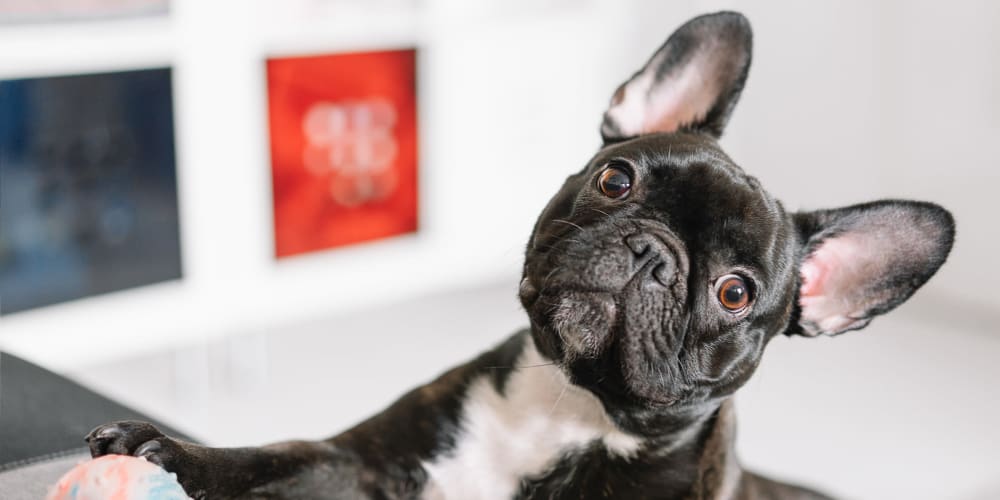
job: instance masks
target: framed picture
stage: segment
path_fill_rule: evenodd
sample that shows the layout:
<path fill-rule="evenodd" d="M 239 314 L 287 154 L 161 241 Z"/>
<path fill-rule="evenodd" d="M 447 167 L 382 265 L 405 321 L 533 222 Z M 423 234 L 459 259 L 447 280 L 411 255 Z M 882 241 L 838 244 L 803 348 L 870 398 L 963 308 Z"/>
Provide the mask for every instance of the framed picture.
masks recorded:
<path fill-rule="evenodd" d="M 181 266 L 170 68 L 135 71 L 9 80 L 0 80 L 0 164 L 0 314 L 6 314 L 88 296 L 180 278 Z"/>
<path fill-rule="evenodd" d="M 415 232 L 418 226 L 417 134 L 414 50 L 385 51 L 271 59 L 267 61 L 267 73 L 274 212 L 275 255 L 280 258 Z"/>

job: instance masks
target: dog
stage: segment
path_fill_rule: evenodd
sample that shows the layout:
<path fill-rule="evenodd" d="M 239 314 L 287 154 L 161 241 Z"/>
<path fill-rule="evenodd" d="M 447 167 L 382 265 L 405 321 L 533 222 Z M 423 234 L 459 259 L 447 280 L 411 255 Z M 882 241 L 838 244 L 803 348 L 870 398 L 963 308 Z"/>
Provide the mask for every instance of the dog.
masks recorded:
<path fill-rule="evenodd" d="M 735 458 L 732 395 L 754 373 L 766 345 L 773 337 L 835 335 L 862 328 L 912 296 L 945 262 L 954 240 L 954 220 L 947 210 L 928 202 L 885 200 L 828 210 L 789 212 L 721 150 L 717 142 L 742 91 L 751 62 L 752 33 L 748 21 L 738 13 L 722 12 L 694 18 L 679 28 L 638 72 L 616 90 L 601 123 L 602 147 L 582 169 L 568 178 L 538 218 L 526 249 L 519 297 L 531 324 L 491 350 L 401 397 L 387 409 L 341 434 L 321 442 L 286 442 L 255 448 L 210 448 L 166 437 L 148 422 L 115 422 L 98 427 L 86 437 L 92 455 L 123 454 L 143 457 L 175 473 L 193 498 L 482 499 L 803 499 L 828 498 L 805 488 L 770 480 L 742 469 Z"/>

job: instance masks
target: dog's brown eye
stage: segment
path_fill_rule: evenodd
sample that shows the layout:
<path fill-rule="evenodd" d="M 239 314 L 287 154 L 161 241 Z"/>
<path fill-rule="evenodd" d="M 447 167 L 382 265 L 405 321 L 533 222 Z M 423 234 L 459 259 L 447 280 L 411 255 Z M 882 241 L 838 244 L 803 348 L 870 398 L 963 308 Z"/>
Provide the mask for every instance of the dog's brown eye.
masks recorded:
<path fill-rule="evenodd" d="M 598 187 L 604 195 L 614 199 L 622 198 L 628 194 L 631 188 L 631 177 L 623 170 L 616 167 L 607 167 L 601 174 L 598 179 Z"/>
<path fill-rule="evenodd" d="M 716 289 L 717 291 L 717 297 L 721 305 L 730 312 L 741 312 L 746 308 L 750 301 L 750 291 L 746 283 L 741 277 L 734 275 L 728 275 L 719 279 Z"/>

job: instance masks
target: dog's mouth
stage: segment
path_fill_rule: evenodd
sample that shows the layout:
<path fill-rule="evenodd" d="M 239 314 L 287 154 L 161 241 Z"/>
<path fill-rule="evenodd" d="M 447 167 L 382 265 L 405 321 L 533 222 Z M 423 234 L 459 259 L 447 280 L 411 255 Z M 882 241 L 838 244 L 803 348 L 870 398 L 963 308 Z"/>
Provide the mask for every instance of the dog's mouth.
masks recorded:
<path fill-rule="evenodd" d="M 541 353 L 561 365 L 577 383 L 595 391 L 604 391 L 652 404 L 673 404 L 679 399 L 677 358 L 682 348 L 686 298 L 687 260 L 680 246 L 665 235 L 649 231 L 624 234 L 597 234 L 581 231 L 561 245 L 553 245 L 547 253 L 530 254 L 519 289 L 521 302 L 530 316 L 536 343 Z"/>
<path fill-rule="evenodd" d="M 519 297 L 536 324 L 544 325 L 544 329 L 558 338 L 561 348 L 558 353 L 560 361 L 570 362 L 578 358 L 597 358 L 605 352 L 614 338 L 615 331 L 623 327 L 626 321 L 622 316 L 619 302 L 634 300 L 637 293 L 653 293 L 648 288 L 661 287 L 667 289 L 674 284 L 677 277 L 664 271 L 669 266 L 649 259 L 620 286 L 609 288 L 590 287 L 571 282 L 562 282 L 540 290 L 528 275 L 522 278 L 519 288 Z M 651 285 L 646 281 L 655 281 L 659 286 Z"/>
<path fill-rule="evenodd" d="M 555 360 L 569 362 L 580 358 L 591 359 L 603 356 L 617 336 L 621 337 L 633 330 L 641 330 L 644 335 L 659 335 L 660 321 L 670 319 L 661 314 L 650 315 L 654 310 L 674 316 L 681 313 L 685 288 L 676 275 L 664 272 L 665 264 L 650 260 L 635 272 L 620 286 L 605 288 L 565 281 L 540 289 L 529 276 L 523 277 L 519 287 L 519 297 L 533 324 L 560 341 L 556 349 L 549 349 L 547 353 Z"/>

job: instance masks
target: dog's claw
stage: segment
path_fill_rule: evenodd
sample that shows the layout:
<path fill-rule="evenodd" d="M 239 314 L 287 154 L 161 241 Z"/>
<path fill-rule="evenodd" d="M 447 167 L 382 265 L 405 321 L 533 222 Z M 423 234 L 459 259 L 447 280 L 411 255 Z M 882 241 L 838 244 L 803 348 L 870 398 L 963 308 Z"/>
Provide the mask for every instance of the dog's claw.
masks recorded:
<path fill-rule="evenodd" d="M 146 443 L 165 436 L 152 425 L 146 422 L 128 421 L 121 421 L 107 424 L 97 427 L 84 438 L 89 447 L 92 457 L 96 458 L 107 454 L 138 455 L 137 449 Z"/>
<path fill-rule="evenodd" d="M 158 452 L 162 450 L 163 446 L 158 440 L 151 440 L 153 441 L 148 441 L 139 446 L 134 452 L 135 457 L 147 457 Z"/>

